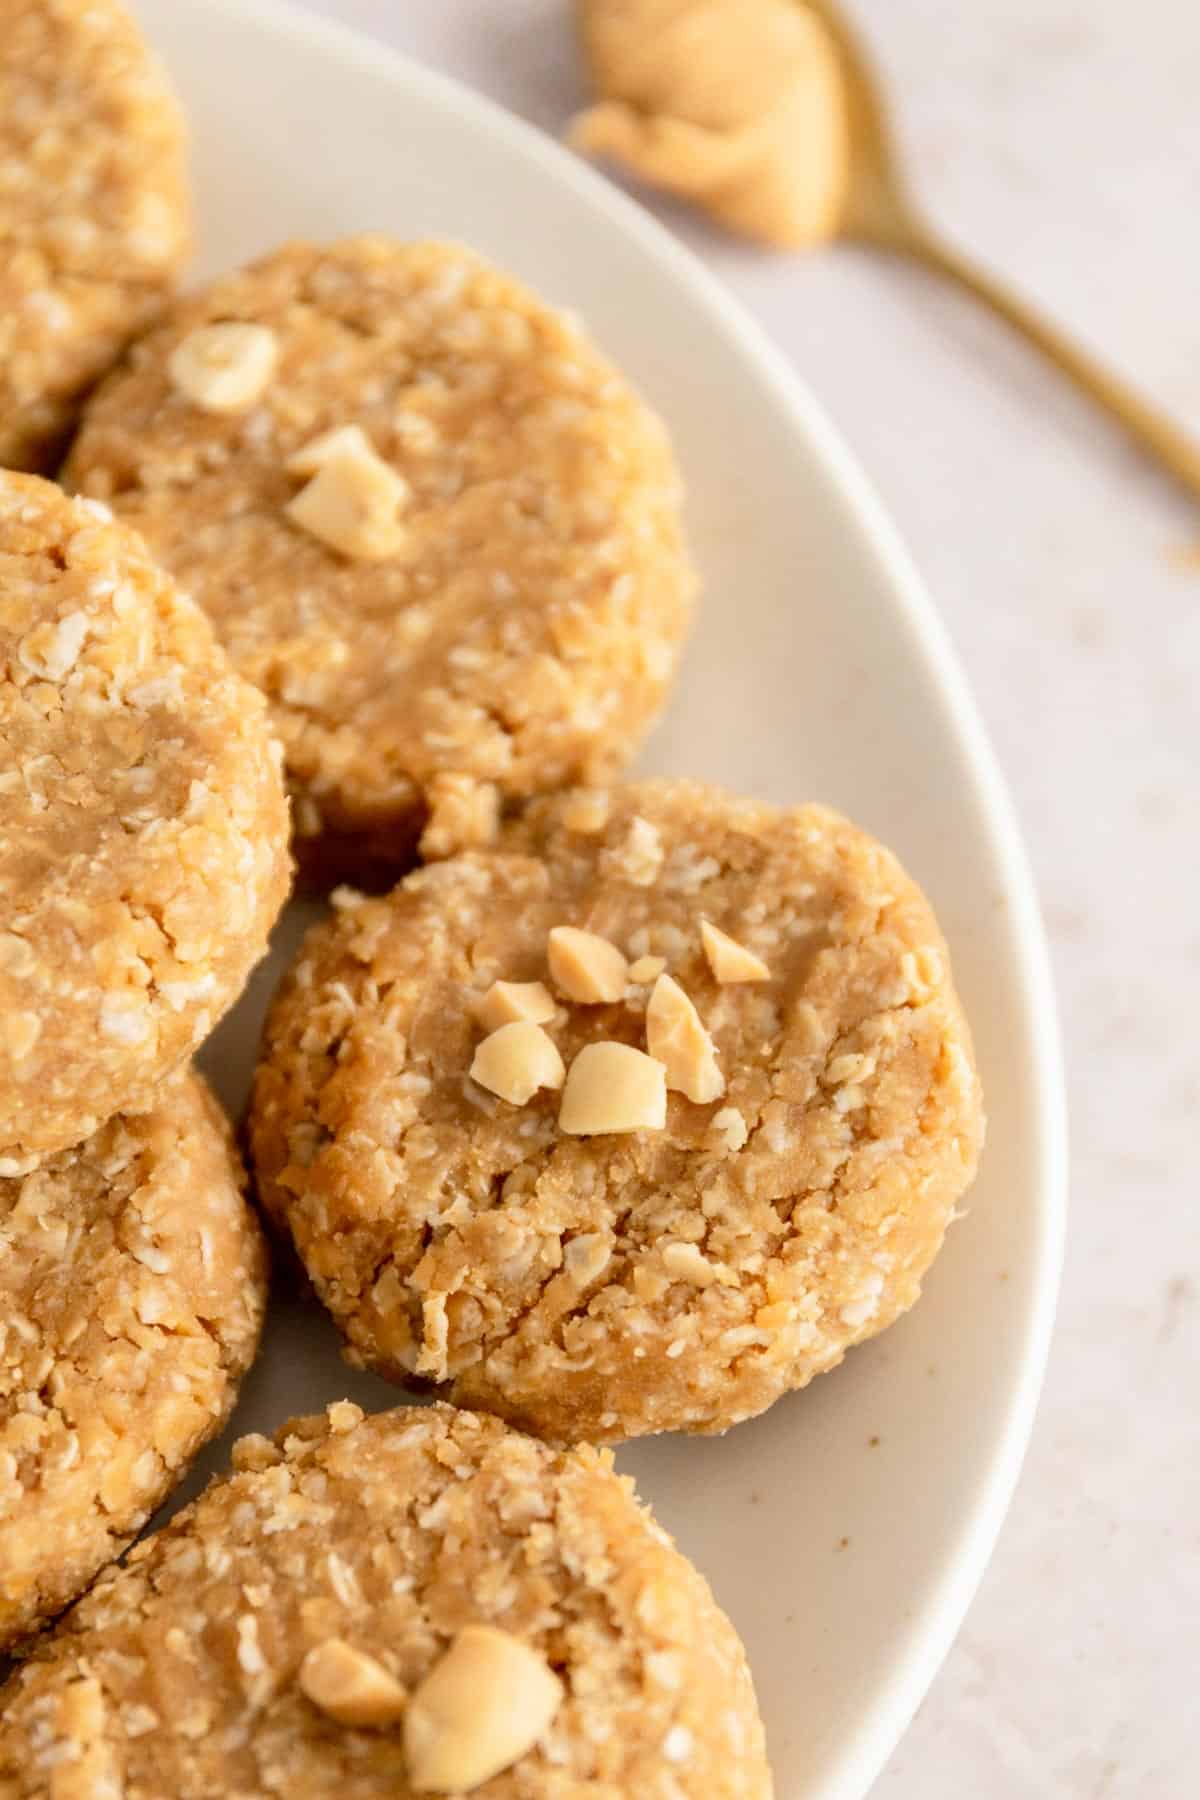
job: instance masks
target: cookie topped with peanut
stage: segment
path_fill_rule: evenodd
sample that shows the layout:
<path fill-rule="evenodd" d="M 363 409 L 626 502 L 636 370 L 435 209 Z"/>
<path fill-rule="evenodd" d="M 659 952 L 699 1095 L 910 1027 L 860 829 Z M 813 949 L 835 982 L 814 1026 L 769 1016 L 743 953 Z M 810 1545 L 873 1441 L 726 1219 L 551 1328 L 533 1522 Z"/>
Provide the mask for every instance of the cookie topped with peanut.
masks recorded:
<path fill-rule="evenodd" d="M 489 841 L 502 809 L 537 792 L 618 774 L 664 701 L 689 620 L 694 578 L 682 534 L 680 479 L 664 426 L 576 322 L 465 247 L 364 236 L 332 244 L 292 243 L 180 302 L 91 397 L 65 476 L 81 492 L 111 503 L 206 610 L 238 669 L 266 693 L 287 754 L 300 859 L 319 876 L 410 867 L 418 843 L 427 858 Z"/>
<path fill-rule="evenodd" d="M 763 1732 L 743 1646 L 700 1575 L 641 1506 L 606 1454 L 587 1447 L 557 1453 L 493 1420 L 441 1405 L 364 1415 L 348 1401 L 236 1445 L 233 1471 L 106 1575 L 38 1644 L 0 1692 L 0 1782 L 14 1799 L 97 1800 L 110 1794 L 396 1796 L 485 1794 L 498 1800 L 582 1800 L 597 1793 L 677 1800 L 771 1800 Z"/>
<path fill-rule="evenodd" d="M 660 1430 L 722 1431 L 828 1367 L 911 1305 L 976 1164 L 982 1117 L 970 1043 L 937 925 L 920 891 L 881 844 L 819 806 L 781 811 L 690 782 L 663 781 L 536 801 L 489 852 L 469 852 L 409 875 L 383 900 L 340 890 L 333 919 L 312 931 L 269 1016 L 251 1113 L 251 1138 L 263 1202 L 288 1229 L 354 1360 L 401 1381 L 417 1378 L 554 1440 L 610 1441 Z"/>

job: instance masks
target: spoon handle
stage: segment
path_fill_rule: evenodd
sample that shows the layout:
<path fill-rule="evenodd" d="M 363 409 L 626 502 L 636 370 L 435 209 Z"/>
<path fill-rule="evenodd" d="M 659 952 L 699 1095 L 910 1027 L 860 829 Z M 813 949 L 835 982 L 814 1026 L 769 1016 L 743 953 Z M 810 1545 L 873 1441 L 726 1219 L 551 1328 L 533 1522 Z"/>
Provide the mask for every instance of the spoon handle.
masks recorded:
<path fill-rule="evenodd" d="M 999 280 L 923 229 L 908 239 L 903 247 L 917 260 L 958 285 L 992 309 L 1123 427 L 1132 440 L 1159 462 L 1194 499 L 1200 500 L 1200 442 L 1139 394 Z"/>

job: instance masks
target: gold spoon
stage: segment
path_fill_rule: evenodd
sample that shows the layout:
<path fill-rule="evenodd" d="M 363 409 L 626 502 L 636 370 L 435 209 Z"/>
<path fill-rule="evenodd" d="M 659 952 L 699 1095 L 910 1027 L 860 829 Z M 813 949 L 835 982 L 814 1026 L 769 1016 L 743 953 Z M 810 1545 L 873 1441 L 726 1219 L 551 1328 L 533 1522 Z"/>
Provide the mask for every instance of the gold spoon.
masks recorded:
<path fill-rule="evenodd" d="M 897 159 L 881 93 L 855 34 L 842 17 L 834 0 L 807 0 L 826 25 L 838 52 L 846 95 L 850 145 L 849 181 L 839 236 L 909 257 L 952 281 L 996 312 L 1113 418 L 1196 499 L 1200 499 L 1200 444 L 1000 281 L 940 240 L 913 201 Z"/>

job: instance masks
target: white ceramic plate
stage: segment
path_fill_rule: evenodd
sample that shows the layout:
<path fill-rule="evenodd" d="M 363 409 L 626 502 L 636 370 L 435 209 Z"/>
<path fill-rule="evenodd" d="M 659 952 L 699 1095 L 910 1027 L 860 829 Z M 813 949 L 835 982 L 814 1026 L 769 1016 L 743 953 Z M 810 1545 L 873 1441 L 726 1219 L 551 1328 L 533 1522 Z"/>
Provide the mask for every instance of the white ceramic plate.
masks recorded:
<path fill-rule="evenodd" d="M 694 261 L 637 208 L 552 143 L 457 86 L 309 17 L 235 0 L 142 0 L 138 10 L 181 90 L 194 128 L 201 275 L 238 263 L 294 233 L 327 238 L 361 228 L 462 238 L 517 272 L 552 300 L 573 306 L 669 420 L 687 476 L 691 526 L 706 591 L 677 696 L 644 761 L 648 770 L 699 775 L 782 802 L 816 798 L 838 806 L 891 843 L 935 899 L 977 1040 L 991 1123 L 983 1173 L 914 1314 L 842 1367 L 722 1441 L 655 1440 L 622 1452 L 620 1462 L 708 1577 L 748 1643 L 782 1800 L 856 1800 L 867 1791 L 935 1672 L 982 1571 L 1018 1471 L 1042 1371 L 1058 1278 L 1063 1220 L 1064 1112 L 1051 992 L 1034 898 L 1007 801 L 974 710 L 935 614 L 859 473 L 795 376 Z M 372 1407 L 396 1402 L 396 1391 L 344 1371 L 324 1315 L 278 1307 L 233 1429 L 266 1429 L 349 1391 Z M 204 1053 L 231 1109 L 240 1108 L 275 960 Z M 204 1457 L 204 1473 L 227 1464 L 225 1440 Z"/>

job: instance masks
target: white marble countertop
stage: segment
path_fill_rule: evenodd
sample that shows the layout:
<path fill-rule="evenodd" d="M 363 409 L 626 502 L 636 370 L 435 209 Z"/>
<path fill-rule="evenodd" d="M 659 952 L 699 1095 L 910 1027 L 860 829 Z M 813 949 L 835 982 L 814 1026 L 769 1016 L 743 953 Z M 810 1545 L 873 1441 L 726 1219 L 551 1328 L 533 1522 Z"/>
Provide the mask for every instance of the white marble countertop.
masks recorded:
<path fill-rule="evenodd" d="M 793 358 L 877 483 L 947 619 L 1014 791 L 1039 878 L 1064 1013 L 1073 1117 L 1073 1214 L 1065 1286 L 1045 1397 L 1023 1479 L 987 1578 L 942 1674 L 875 1792 L 882 1800 L 1183 1800 L 1197 1781 L 1196 1621 L 1200 1618 L 1200 1312 L 1195 1264 L 1200 1053 L 1200 512 L 1175 496 L 999 327 L 917 273 L 848 251 L 783 261 L 734 247 L 666 206 L 661 210 Z M 892 84 L 919 188 L 944 227 L 1011 275 L 1200 433 L 1200 7 L 1177 0 L 1011 0 L 858 0 L 855 9 Z M 554 133 L 580 101 L 567 0 L 308 0 L 474 85 Z"/>

